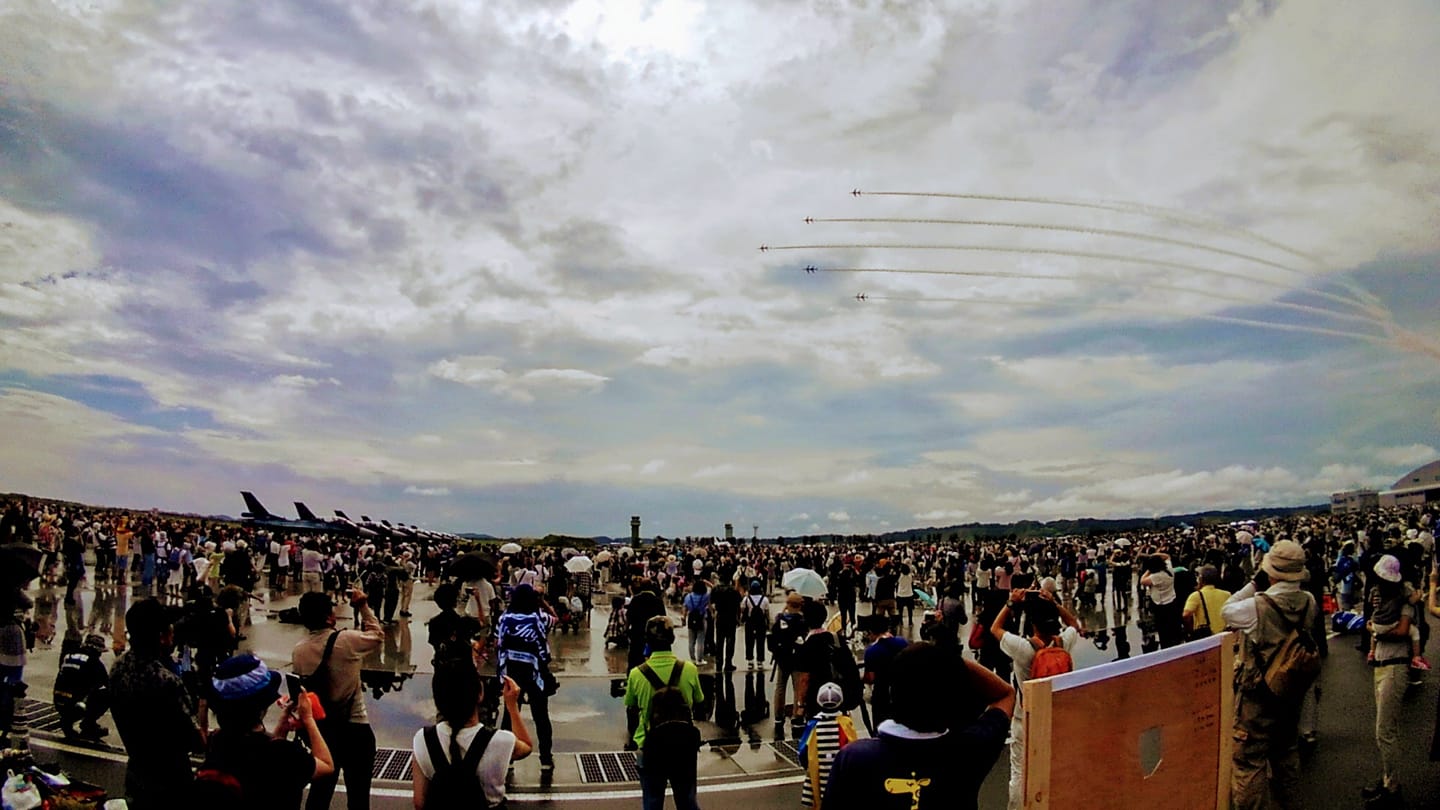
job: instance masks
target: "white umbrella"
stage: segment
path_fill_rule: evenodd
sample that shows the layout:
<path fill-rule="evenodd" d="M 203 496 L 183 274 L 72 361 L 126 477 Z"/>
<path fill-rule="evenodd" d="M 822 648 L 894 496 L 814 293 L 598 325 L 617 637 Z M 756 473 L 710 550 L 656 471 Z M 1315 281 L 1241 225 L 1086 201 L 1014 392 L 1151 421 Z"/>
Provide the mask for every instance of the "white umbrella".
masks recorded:
<path fill-rule="evenodd" d="M 608 550 L 601 550 L 595 557 L 595 562 L 599 563 L 608 562 L 613 558 L 613 554 Z"/>
<path fill-rule="evenodd" d="M 1121 547 L 1127 547 L 1131 545 L 1131 540 L 1122 537 L 1115 540 L 1115 545 Z"/>
<path fill-rule="evenodd" d="M 582 555 L 572 556 L 564 565 L 566 570 L 572 573 L 577 573 L 590 570 L 594 565 L 588 556 Z"/>
<path fill-rule="evenodd" d="M 826 583 L 820 575 L 811 569 L 803 568 L 796 568 L 785 573 L 782 579 L 782 586 L 786 589 L 795 591 L 805 597 L 821 599 L 827 595 Z"/>
<path fill-rule="evenodd" d="M 627 557 L 631 556 L 635 554 L 635 550 L 633 548 L 626 546 L 619 548 L 617 553 L 622 557 Z"/>
<path fill-rule="evenodd" d="M 517 554 L 522 551 L 522 547 L 518 543 L 508 542 L 499 547 L 499 552 L 502 554 Z"/>
<path fill-rule="evenodd" d="M 580 553 L 576 548 L 568 547 L 562 550 L 561 554 L 562 558 L 567 559 L 567 560 L 580 554 Z"/>

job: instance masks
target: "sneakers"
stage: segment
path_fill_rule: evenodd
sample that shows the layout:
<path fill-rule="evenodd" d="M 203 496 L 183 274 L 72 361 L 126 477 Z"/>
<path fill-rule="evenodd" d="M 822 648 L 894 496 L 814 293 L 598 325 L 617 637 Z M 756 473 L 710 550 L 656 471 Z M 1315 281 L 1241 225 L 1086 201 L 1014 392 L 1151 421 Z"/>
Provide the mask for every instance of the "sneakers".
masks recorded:
<path fill-rule="evenodd" d="M 1425 671 L 1429 671 L 1431 667 L 1427 660 L 1422 656 L 1416 655 L 1418 656 L 1413 657 L 1410 663 L 1410 668 L 1416 670 Z"/>
<path fill-rule="evenodd" d="M 753 659 L 747 658 L 745 662 L 746 668 L 747 670 L 754 669 L 755 667 Z"/>
<path fill-rule="evenodd" d="M 540 766 L 541 773 L 547 772 L 551 772 L 554 770 L 555 766 L 553 758 L 542 758 Z"/>

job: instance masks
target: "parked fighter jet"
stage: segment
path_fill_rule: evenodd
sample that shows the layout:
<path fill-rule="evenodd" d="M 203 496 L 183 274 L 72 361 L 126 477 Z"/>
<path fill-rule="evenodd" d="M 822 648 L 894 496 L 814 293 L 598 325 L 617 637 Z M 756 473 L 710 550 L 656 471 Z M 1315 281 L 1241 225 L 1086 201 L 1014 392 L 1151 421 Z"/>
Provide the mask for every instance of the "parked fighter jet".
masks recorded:
<path fill-rule="evenodd" d="M 271 513 L 261 504 L 253 493 L 246 491 L 241 492 L 248 511 L 242 512 L 241 517 L 243 521 L 257 527 L 280 531 L 319 534 L 319 533 L 358 536 L 356 529 L 315 519 L 290 519 Z"/>
<path fill-rule="evenodd" d="M 333 533 L 342 535 L 366 537 L 372 538 L 379 535 L 375 530 L 350 520 L 337 511 L 336 518 L 325 518 L 317 516 L 302 502 L 294 502 L 299 517 L 302 521 L 323 523 L 333 527 Z"/>

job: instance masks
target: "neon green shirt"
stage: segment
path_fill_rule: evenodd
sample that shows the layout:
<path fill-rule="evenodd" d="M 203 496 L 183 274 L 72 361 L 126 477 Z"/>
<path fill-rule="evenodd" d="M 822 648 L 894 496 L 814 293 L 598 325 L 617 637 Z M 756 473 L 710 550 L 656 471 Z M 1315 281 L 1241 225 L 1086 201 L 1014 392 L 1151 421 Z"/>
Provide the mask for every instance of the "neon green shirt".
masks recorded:
<path fill-rule="evenodd" d="M 671 651 L 659 651 L 651 654 L 646 661 L 662 682 L 668 682 L 673 667 L 678 665 L 684 667 L 677 687 L 691 707 L 704 700 L 698 669 L 693 663 L 679 661 Z M 639 708 L 639 722 L 633 739 L 637 746 L 643 747 L 648 727 L 648 713 L 650 702 L 656 690 L 637 666 L 629 672 L 624 700 L 624 706 Z"/>

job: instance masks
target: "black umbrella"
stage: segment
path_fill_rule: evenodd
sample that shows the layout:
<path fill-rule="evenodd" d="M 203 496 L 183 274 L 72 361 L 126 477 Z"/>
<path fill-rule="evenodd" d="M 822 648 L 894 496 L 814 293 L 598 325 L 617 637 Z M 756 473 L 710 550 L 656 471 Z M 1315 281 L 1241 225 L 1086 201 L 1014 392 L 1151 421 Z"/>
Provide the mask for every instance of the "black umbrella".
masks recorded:
<path fill-rule="evenodd" d="M 24 585 L 40 575 L 41 552 L 36 548 L 24 543 L 8 543 L 0 546 L 0 570 L 6 580 Z"/>
<path fill-rule="evenodd" d="M 463 581 L 491 580 L 498 574 L 498 569 L 494 560 L 480 551 L 471 551 L 455 559 L 448 568 L 448 574 Z"/>

